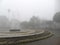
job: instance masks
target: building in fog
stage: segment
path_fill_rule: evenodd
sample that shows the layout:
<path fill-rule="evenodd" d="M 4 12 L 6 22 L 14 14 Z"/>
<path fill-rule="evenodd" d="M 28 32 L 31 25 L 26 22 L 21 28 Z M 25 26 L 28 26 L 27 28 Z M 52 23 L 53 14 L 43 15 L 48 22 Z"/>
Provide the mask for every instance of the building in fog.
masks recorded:
<path fill-rule="evenodd" d="M 60 0 L 55 0 L 55 11 L 58 12 L 60 11 Z"/>
<path fill-rule="evenodd" d="M 7 17 L 5 16 L 0 16 L 0 31 L 8 31 L 9 29 L 9 21 Z"/>

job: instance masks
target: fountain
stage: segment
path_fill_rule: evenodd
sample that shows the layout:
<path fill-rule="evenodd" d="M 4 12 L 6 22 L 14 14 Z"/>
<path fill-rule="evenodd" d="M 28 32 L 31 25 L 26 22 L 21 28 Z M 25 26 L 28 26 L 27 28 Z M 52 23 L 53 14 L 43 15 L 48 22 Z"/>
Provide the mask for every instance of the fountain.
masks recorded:
<path fill-rule="evenodd" d="M 16 45 L 21 44 L 19 45 L 23 44 L 24 45 L 26 43 L 36 41 L 45 39 L 50 37 L 53 36 L 52 32 L 51 32 L 44 30 L 38 29 L 40 30 L 36 29 L 38 30 L 30 29 L 23 29 L 25 30 L 21 29 L 20 28 L 19 24 L 21 24 L 16 20 L 12 20 L 11 24 L 10 22 L 11 27 L 10 25 L 10 30 L 7 32 L 0 32 L 0 45 Z"/>
<path fill-rule="evenodd" d="M 12 31 L 8 32 L 0 32 L 0 45 L 23 45 L 21 44 L 25 45 L 25 43 L 36 41 L 46 39 L 52 36 L 54 35 L 51 33 L 52 32 L 41 30 L 33 30 L 27 29 L 24 31 L 25 30 L 20 30 L 20 32 L 17 28 L 18 31 L 17 31 L 13 29 Z M 14 30 L 14 31 L 13 32 L 13 30 Z"/>
<path fill-rule="evenodd" d="M 53 34 L 51 32 L 42 30 L 31 30 L 33 29 L 20 30 L 19 25 L 17 22 L 13 21 L 11 24 L 11 30 L 10 28 L 9 32 L 0 32 L 0 45 L 16 45 L 21 44 L 19 45 L 24 44 L 28 42 L 36 41 L 45 39 L 51 37 Z"/>

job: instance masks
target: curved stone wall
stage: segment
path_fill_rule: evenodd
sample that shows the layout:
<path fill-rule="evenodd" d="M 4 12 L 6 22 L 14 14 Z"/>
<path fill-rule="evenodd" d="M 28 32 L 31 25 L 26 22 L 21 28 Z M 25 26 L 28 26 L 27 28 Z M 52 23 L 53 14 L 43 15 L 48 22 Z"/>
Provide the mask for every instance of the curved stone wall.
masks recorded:
<path fill-rule="evenodd" d="M 46 31 L 43 33 L 39 34 L 39 33 L 27 36 L 14 37 L 10 37 L 0 38 L 0 45 L 14 45 L 12 44 L 16 45 L 14 44 L 20 44 L 29 42 L 39 40 L 41 40 L 49 37 L 53 35 L 51 34 L 53 33 Z"/>

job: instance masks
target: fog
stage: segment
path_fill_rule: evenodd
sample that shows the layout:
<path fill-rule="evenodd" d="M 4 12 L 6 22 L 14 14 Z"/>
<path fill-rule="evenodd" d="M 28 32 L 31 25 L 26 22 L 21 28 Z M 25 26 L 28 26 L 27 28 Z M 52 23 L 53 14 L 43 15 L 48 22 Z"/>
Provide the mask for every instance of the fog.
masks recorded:
<path fill-rule="evenodd" d="M 50 38 L 45 40 L 41 40 L 40 42 L 40 40 L 32 43 L 28 43 L 25 45 L 60 45 L 60 9 L 59 11 L 60 7 L 60 0 L 0 0 L 0 32 L 5 32 L 18 31 L 22 31 L 22 30 L 26 31 L 26 29 L 35 30 L 35 31 L 38 30 L 42 30 L 47 31 L 45 30 L 50 31 L 55 34 L 54 36 Z"/>
<path fill-rule="evenodd" d="M 0 4 L 0 15 L 5 15 L 10 19 L 14 18 L 20 20 L 20 21 L 29 20 L 32 16 L 36 16 L 40 17 L 40 19 L 48 20 L 52 20 L 53 16 L 55 13 L 55 0 L 2 0 Z M 8 9 L 10 9 L 10 13 L 8 13 Z"/>

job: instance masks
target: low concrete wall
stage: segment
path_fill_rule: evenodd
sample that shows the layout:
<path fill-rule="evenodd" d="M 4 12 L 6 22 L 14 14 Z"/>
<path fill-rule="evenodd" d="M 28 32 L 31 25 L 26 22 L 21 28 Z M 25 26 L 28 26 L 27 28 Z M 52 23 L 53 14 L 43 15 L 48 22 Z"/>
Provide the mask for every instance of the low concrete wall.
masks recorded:
<path fill-rule="evenodd" d="M 5 45 L 9 44 L 7 45 L 12 44 L 17 44 L 21 43 L 19 44 L 24 43 L 33 41 L 40 40 L 50 37 L 51 36 L 52 36 L 51 32 L 45 31 L 44 33 L 40 34 L 35 34 L 27 36 L 17 37 L 11 37 L 7 38 L 9 37 L 5 38 L 0 38 L 0 44 L 2 45 L 4 45 L 7 44 Z"/>

